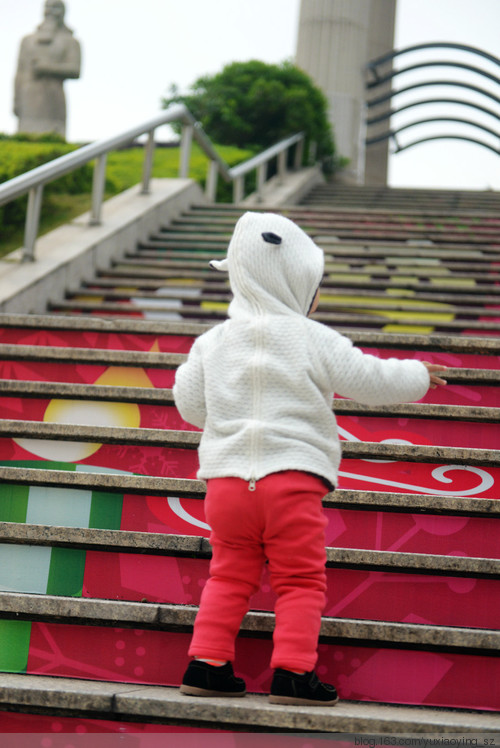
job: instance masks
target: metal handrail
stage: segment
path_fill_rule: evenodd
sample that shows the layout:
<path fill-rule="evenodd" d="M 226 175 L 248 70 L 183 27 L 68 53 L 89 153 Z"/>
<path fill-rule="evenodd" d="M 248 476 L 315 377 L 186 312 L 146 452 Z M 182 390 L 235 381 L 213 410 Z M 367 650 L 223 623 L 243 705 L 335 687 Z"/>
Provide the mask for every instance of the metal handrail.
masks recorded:
<path fill-rule="evenodd" d="M 254 169 L 258 171 L 259 188 L 265 180 L 264 171 L 272 158 L 278 156 L 278 171 L 281 175 L 286 168 L 286 155 L 289 148 L 297 144 L 294 166 L 299 167 L 302 161 L 304 134 L 300 133 L 284 140 L 244 163 L 231 169 L 217 153 L 208 137 L 185 105 L 178 104 L 137 126 L 115 136 L 97 141 L 35 168 L 0 185 L 0 206 L 28 193 L 28 202 L 22 258 L 23 262 L 35 260 L 35 245 L 38 233 L 43 191 L 45 185 L 90 162 L 95 160 L 90 217 L 90 225 L 100 225 L 105 186 L 107 154 L 129 144 L 141 135 L 148 134 L 145 149 L 141 194 L 148 194 L 152 170 L 155 141 L 155 130 L 160 126 L 174 122 L 182 124 L 179 177 L 184 179 L 188 177 L 192 140 L 196 141 L 209 160 L 206 188 L 207 198 L 215 200 L 218 175 L 228 182 L 234 181 L 233 199 L 236 203 L 243 198 L 245 175 Z"/>

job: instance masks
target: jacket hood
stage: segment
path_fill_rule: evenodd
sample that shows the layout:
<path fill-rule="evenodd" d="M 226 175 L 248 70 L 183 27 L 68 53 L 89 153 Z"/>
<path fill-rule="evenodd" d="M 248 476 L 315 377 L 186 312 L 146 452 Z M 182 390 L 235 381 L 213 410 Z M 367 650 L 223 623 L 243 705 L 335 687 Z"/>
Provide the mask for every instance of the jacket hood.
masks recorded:
<path fill-rule="evenodd" d="M 227 258 L 221 261 L 212 261 L 209 265 L 218 270 L 228 270 L 233 297 L 228 313 L 231 318 L 250 316 L 257 314 L 294 314 L 307 315 L 322 278 L 324 269 L 323 251 L 292 221 L 282 216 L 270 213 L 247 212 L 237 222 L 228 249 Z"/>

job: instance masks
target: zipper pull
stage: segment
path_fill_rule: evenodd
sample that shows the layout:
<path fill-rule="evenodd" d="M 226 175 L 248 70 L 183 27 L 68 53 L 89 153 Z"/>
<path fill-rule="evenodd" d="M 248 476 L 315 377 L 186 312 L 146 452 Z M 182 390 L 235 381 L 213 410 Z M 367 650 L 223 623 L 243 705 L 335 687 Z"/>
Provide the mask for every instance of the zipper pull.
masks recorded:
<path fill-rule="evenodd" d="M 256 483 L 255 479 L 251 479 L 249 482 L 248 489 L 250 491 L 255 491 L 256 489 Z"/>

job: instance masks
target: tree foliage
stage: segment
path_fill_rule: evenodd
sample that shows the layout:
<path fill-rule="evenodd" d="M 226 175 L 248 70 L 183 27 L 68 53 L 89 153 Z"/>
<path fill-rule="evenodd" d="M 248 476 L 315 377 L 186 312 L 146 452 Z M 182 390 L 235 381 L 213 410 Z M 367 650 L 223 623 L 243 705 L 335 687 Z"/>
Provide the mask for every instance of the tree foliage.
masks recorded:
<path fill-rule="evenodd" d="M 211 139 L 220 144 L 233 145 L 243 148 L 260 149 L 267 147 L 292 134 L 305 131 L 307 140 L 316 142 L 319 156 L 332 158 L 334 154 L 334 143 L 327 115 L 327 102 L 321 90 L 315 85 L 307 74 L 290 63 L 271 64 L 254 60 L 246 62 L 234 62 L 225 66 L 222 71 L 212 76 L 204 76 L 197 79 L 187 95 L 180 95 L 176 87 L 172 87 L 170 97 L 162 100 L 165 107 L 175 103 L 184 103 L 203 127 Z"/>

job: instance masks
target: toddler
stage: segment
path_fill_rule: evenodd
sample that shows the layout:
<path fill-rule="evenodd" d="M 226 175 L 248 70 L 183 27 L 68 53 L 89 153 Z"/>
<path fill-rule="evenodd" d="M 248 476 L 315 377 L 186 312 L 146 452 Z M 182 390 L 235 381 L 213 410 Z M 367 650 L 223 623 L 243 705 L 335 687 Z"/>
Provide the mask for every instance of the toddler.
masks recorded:
<path fill-rule="evenodd" d="M 308 317 L 317 306 L 324 265 L 323 252 L 296 224 L 281 215 L 247 212 L 238 220 L 224 260 L 210 263 L 217 270 L 228 271 L 233 296 L 226 320 L 197 338 L 185 363 L 178 369 L 174 387 L 175 402 L 183 419 L 203 429 L 199 450 L 199 477 L 207 482 L 205 508 L 213 554 L 189 650 L 192 659 L 181 684 L 182 693 L 201 696 L 244 696 L 245 682 L 233 674 L 234 642 L 251 596 L 259 587 L 264 562 L 268 561 L 271 584 L 277 596 L 271 665 L 274 670 L 270 698 L 271 703 L 329 705 L 338 701 L 334 686 L 320 682 L 314 670 L 326 587 L 325 517 L 321 498 L 336 486 L 341 452 L 332 402 L 335 393 L 372 406 L 420 400 L 430 387 L 447 383 L 434 372 L 447 368 L 411 360 L 381 360 L 354 347 L 349 339 Z"/>

